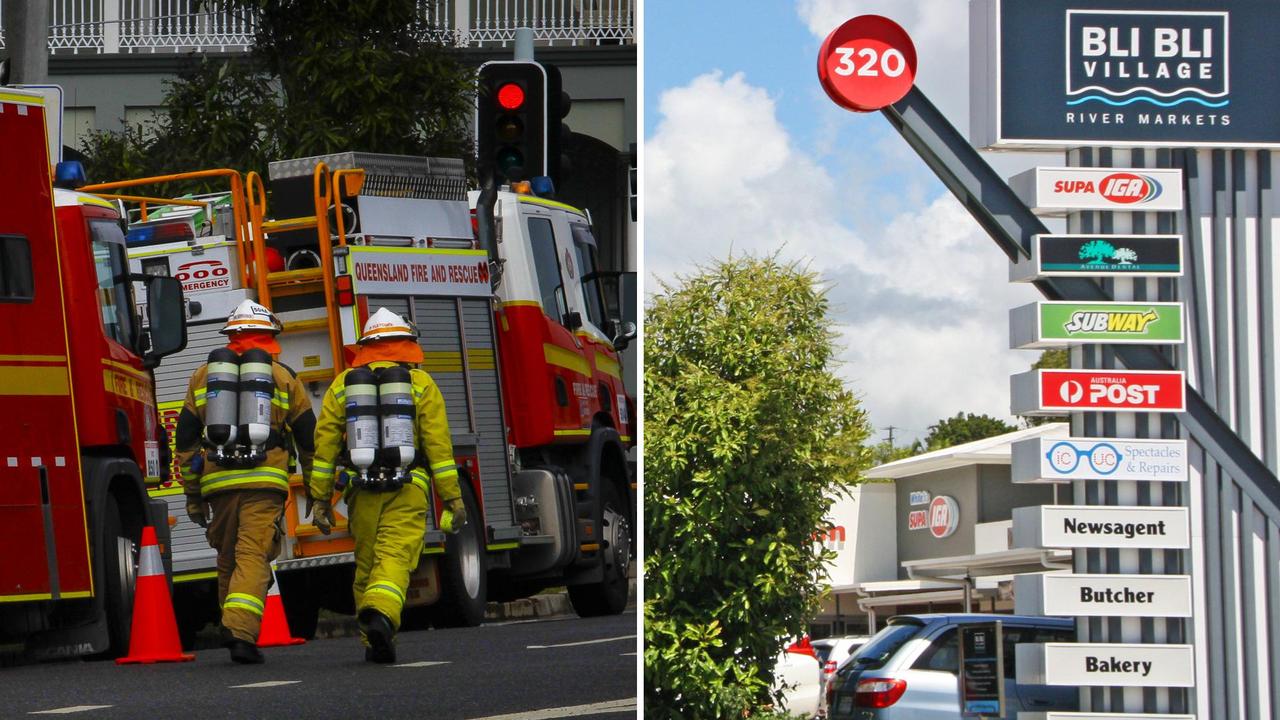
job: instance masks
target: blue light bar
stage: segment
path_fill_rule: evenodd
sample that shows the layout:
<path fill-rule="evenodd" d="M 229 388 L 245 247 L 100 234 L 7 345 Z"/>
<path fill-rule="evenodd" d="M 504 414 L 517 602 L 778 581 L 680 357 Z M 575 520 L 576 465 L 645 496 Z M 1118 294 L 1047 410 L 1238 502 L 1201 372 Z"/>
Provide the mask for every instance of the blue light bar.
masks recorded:
<path fill-rule="evenodd" d="M 58 188 L 73 190 L 87 184 L 87 178 L 82 164 L 78 161 L 61 161 L 56 164 L 55 171 L 54 186 Z"/>

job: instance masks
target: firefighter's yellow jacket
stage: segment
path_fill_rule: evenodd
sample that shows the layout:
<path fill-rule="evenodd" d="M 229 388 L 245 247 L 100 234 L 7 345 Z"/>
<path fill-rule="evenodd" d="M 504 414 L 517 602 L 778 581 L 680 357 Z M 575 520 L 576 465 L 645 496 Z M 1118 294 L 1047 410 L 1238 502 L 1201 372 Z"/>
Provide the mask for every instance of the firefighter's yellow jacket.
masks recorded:
<path fill-rule="evenodd" d="M 416 368 L 410 368 L 415 407 L 416 447 L 418 460 L 410 473 L 410 480 L 430 496 L 428 469 L 441 500 L 447 502 L 461 496 L 444 400 L 438 387 L 426 371 Z M 333 381 L 325 395 L 315 434 L 316 452 L 309 482 L 311 497 L 318 499 L 332 498 L 339 458 L 346 446 L 345 384 L 348 371 L 344 371 Z M 393 362 L 379 361 L 368 364 L 369 369 L 394 366 Z"/>
<path fill-rule="evenodd" d="M 256 467 L 239 469 L 223 467 L 206 458 L 201 472 L 194 472 L 192 462 L 204 453 L 201 442 L 205 422 L 207 364 L 199 367 L 191 378 L 178 423 L 175 442 L 186 497 L 206 497 L 227 490 L 264 489 L 288 493 L 288 463 L 290 439 L 296 446 L 300 470 L 305 478 L 310 475 L 314 450 L 313 437 L 316 421 L 306 389 L 293 372 L 279 362 L 272 362 L 275 389 L 272 401 L 271 424 L 273 439 L 278 439 L 267 452 L 264 462 Z"/>

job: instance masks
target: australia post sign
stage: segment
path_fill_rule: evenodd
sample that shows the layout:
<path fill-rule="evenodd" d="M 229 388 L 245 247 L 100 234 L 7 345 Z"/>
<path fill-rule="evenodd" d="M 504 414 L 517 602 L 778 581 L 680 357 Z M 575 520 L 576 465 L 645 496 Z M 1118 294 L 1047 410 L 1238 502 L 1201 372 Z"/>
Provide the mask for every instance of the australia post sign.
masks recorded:
<path fill-rule="evenodd" d="M 1280 65 L 1280 44 L 1274 43 L 1274 29 L 1280 22 L 1280 6 L 1270 0 L 1156 0 L 1140 3 L 1123 0 L 972 0 L 970 24 L 973 129 L 975 145 L 1010 147 L 1066 147 L 1075 145 L 1265 147 L 1280 146 L 1280 77 L 1272 70 Z"/>
<path fill-rule="evenodd" d="M 396 248 L 349 246 L 348 264 L 355 291 L 361 294 L 467 296 L 486 297 L 492 295 L 487 253 L 483 250 Z"/>
<path fill-rule="evenodd" d="M 1022 415 L 1059 415 L 1073 411 L 1118 412 L 1182 412 L 1185 408 L 1185 380 L 1182 371 L 1101 370 L 1034 370 L 1011 377 L 1012 413 Z"/>

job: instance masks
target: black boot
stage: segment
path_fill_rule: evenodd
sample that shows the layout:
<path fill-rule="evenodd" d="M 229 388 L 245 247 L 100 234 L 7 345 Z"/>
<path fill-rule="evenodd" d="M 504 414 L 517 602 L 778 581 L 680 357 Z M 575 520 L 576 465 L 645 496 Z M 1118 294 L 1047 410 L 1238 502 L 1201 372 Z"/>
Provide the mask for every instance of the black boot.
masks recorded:
<path fill-rule="evenodd" d="M 396 653 L 393 641 L 395 632 L 389 619 L 375 610 L 367 609 L 359 614 L 359 621 L 369 642 L 369 646 L 364 653 L 366 661 L 385 664 L 396 662 Z"/>
<path fill-rule="evenodd" d="M 228 648 L 231 660 L 236 663 L 241 664 L 259 664 L 264 663 L 265 659 L 263 654 L 256 645 L 237 638 L 232 638 L 224 643 L 224 646 Z"/>

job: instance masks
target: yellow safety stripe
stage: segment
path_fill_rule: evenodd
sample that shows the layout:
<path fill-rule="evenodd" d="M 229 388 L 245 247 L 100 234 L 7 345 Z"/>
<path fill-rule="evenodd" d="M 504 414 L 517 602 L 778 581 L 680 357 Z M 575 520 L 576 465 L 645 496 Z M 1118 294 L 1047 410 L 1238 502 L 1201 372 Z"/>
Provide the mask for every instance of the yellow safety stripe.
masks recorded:
<path fill-rule="evenodd" d="M 589 436 L 593 432 L 589 429 L 581 429 L 565 430 L 557 429 L 553 431 L 555 436 L 571 436 L 575 437 L 582 436 Z"/>
<path fill-rule="evenodd" d="M 397 587 L 388 583 L 376 583 L 366 588 L 365 595 L 377 593 L 385 594 L 394 597 L 402 604 L 405 599 L 404 593 Z"/>
<path fill-rule="evenodd" d="M 573 371 L 588 377 L 592 375 L 591 369 L 582 355 L 554 344 L 544 343 L 544 358 L 547 363 Z"/>
<path fill-rule="evenodd" d="M 272 402 L 274 406 L 278 407 L 287 411 L 289 408 L 289 394 L 287 391 L 283 391 L 277 388 L 274 393 Z"/>
<path fill-rule="evenodd" d="M 216 579 L 218 574 L 216 571 L 208 571 L 206 572 L 200 572 L 185 574 L 175 574 L 173 580 L 174 583 L 190 582 L 209 579 Z"/>
<path fill-rule="evenodd" d="M 597 351 L 595 355 L 595 361 L 596 369 L 602 373 L 613 377 L 617 379 L 621 379 L 621 368 L 618 362 Z"/>
<path fill-rule="evenodd" d="M 429 484 L 426 472 L 420 469 L 414 469 L 410 471 L 410 479 L 411 483 L 420 487 L 425 492 L 429 494 Z"/>
<path fill-rule="evenodd" d="M 194 403 L 197 408 L 205 406 L 207 402 L 206 394 L 207 392 L 206 388 L 201 387 L 194 390 Z"/>
<path fill-rule="evenodd" d="M 66 366 L 18 366 L 6 365 L 0 376 L 0 395 L 27 396 L 65 396 L 70 394 L 70 379 Z"/>
<path fill-rule="evenodd" d="M 46 105 L 44 95 L 34 95 L 21 92 L 0 91 L 0 102 L 8 102 L 17 104 L 36 105 L 43 106 Z"/>
<path fill-rule="evenodd" d="M 433 472 L 450 468 L 456 468 L 456 463 L 450 459 L 449 461 L 445 461 L 431 465 L 430 468 Z"/>
<path fill-rule="evenodd" d="M 585 218 L 582 211 L 572 206 L 555 201 L 535 196 L 525 195 L 518 196 L 520 202 L 536 204 L 568 211 Z"/>
<path fill-rule="evenodd" d="M 264 606 L 263 602 L 254 596 L 242 593 L 229 593 L 223 605 L 223 610 L 234 609 L 246 610 L 259 616 L 264 615 Z"/>
<path fill-rule="evenodd" d="M 230 486 L 266 482 L 277 486 L 288 492 L 288 471 L 271 467 L 259 467 L 245 470 L 223 470 L 205 474 L 201 479 L 200 487 L 202 494 L 207 494 L 212 491 Z"/>

